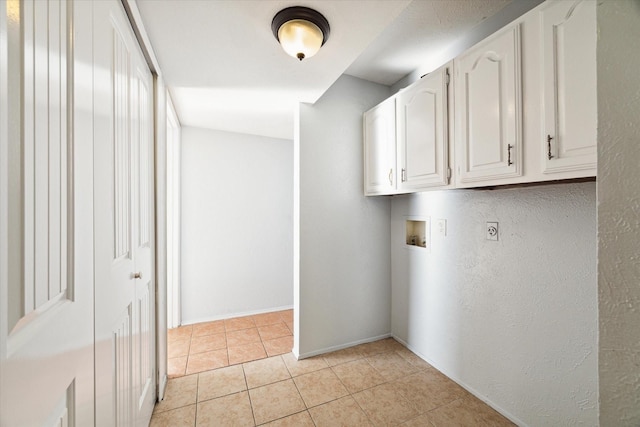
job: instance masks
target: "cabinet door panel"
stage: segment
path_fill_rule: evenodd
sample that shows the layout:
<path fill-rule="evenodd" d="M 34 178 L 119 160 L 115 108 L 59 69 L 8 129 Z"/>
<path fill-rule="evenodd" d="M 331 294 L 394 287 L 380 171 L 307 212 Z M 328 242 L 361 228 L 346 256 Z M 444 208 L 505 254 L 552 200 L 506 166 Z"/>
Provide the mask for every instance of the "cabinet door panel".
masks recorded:
<path fill-rule="evenodd" d="M 406 89 L 398 95 L 398 140 L 399 148 L 398 169 L 401 175 L 398 186 L 401 190 L 418 190 L 448 184 L 448 169 L 447 95 L 447 84 L 448 68 L 444 67 L 424 77 L 420 81 Z"/>
<path fill-rule="evenodd" d="M 597 138 L 596 57 L 596 6 L 594 1 L 575 2 L 552 2 L 540 12 L 542 31 L 542 48 L 543 68 L 542 72 L 543 100 L 543 133 L 546 139 L 542 142 L 545 146 L 545 173 L 553 173 L 578 170 L 590 170 L 585 175 L 595 174 Z"/>
<path fill-rule="evenodd" d="M 521 91 L 520 38 L 520 26 L 516 25 L 504 31 L 461 55 L 456 61 L 456 140 L 459 153 L 458 164 L 459 182 L 464 183 L 501 179 L 522 176 Z"/>
<path fill-rule="evenodd" d="M 364 169 L 365 195 L 374 195 L 391 194 L 395 192 L 396 176 L 395 166 L 396 160 L 396 130 L 395 121 L 396 117 L 395 104 L 395 98 L 390 98 L 364 114 Z"/>
<path fill-rule="evenodd" d="M 478 63 L 475 69 L 470 70 L 466 76 L 468 107 L 467 144 L 469 162 L 468 166 L 470 170 L 474 170 L 499 167 L 503 166 L 505 159 L 503 155 L 505 142 L 502 136 L 502 128 L 504 121 L 501 115 L 501 82 L 500 61 L 495 61 L 491 58 L 483 58 Z"/>
<path fill-rule="evenodd" d="M 435 120 L 426 120 L 423 118 L 437 118 L 437 108 L 436 104 L 437 100 L 436 93 L 426 90 L 416 92 L 410 101 L 405 106 L 405 121 L 404 125 L 406 130 L 406 181 L 412 181 L 425 176 L 437 174 L 438 170 L 436 157 L 428 154 L 437 152 L 437 136 L 435 124 Z"/>

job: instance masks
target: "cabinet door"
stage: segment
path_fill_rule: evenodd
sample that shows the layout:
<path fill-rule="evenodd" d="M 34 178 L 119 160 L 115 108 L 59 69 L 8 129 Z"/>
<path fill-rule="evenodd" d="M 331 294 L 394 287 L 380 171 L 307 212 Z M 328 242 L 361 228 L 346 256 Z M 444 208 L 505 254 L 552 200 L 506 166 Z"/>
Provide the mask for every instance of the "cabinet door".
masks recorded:
<path fill-rule="evenodd" d="M 396 156 L 396 127 L 395 123 L 396 115 L 395 98 L 390 98 L 364 114 L 364 175 L 365 195 L 374 195 L 391 194 L 395 192 L 396 184 L 396 172 L 395 168 Z"/>
<path fill-rule="evenodd" d="M 455 104 L 456 135 L 458 158 L 458 180 L 461 184 L 495 180 L 498 184 L 508 183 L 509 178 L 522 176 L 521 90 L 520 37 L 520 26 L 516 25 L 508 28 L 466 52 L 458 58 L 454 64 L 456 69 L 455 89 L 456 93 Z"/>
<path fill-rule="evenodd" d="M 438 186 L 447 185 L 449 179 L 447 113 L 447 105 L 448 67 L 443 67 L 431 73 L 403 91 L 399 93 L 397 102 L 398 148 L 398 169 L 401 175 L 397 186 L 402 190 L 418 190 Z"/>
<path fill-rule="evenodd" d="M 542 72 L 543 99 L 542 100 L 544 149 L 544 173 L 553 173 L 585 170 L 585 176 L 595 175 L 597 151 L 596 46 L 596 1 L 580 1 L 578 2 L 551 2 L 540 11 L 541 25 L 543 67 Z"/>

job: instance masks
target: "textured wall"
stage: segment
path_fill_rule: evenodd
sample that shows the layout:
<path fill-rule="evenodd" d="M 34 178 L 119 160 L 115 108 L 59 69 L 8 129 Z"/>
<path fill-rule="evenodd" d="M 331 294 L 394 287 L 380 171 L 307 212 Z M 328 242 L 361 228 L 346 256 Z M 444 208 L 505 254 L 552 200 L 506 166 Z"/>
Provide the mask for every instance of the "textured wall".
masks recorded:
<path fill-rule="evenodd" d="M 181 247 L 182 277 L 182 323 L 190 323 L 292 306 L 293 302 L 292 271 L 292 141 L 184 127 L 182 131 L 182 243 Z"/>
<path fill-rule="evenodd" d="M 392 205 L 392 317 L 393 333 L 446 374 L 509 416 L 519 424 L 533 426 L 596 425 L 598 414 L 597 361 L 596 202 L 596 183 L 589 182 L 493 190 L 449 190 L 394 197 Z M 404 244 L 406 216 L 429 216 L 432 222 L 431 250 L 407 249 Z M 499 241 L 485 240 L 486 221 L 499 221 Z M 447 237 L 438 234 L 437 219 L 447 219 Z"/>
<path fill-rule="evenodd" d="M 365 198 L 363 194 L 362 113 L 389 96 L 389 88 L 344 75 L 313 105 L 301 104 L 299 114 L 299 128 L 295 151 L 298 173 L 294 200 L 298 214 L 294 238 L 299 248 L 299 263 L 294 269 L 297 275 L 296 312 L 299 316 L 295 326 L 297 334 L 295 351 L 304 357 L 384 335 L 390 333 L 390 200 L 383 197 Z"/>
<path fill-rule="evenodd" d="M 640 420 L 640 90 L 638 42 L 640 38 L 640 1 L 605 1 L 598 5 L 597 14 L 599 34 L 598 45 L 598 271 L 600 327 L 599 372 L 601 409 L 600 426 L 640 426 Z"/>

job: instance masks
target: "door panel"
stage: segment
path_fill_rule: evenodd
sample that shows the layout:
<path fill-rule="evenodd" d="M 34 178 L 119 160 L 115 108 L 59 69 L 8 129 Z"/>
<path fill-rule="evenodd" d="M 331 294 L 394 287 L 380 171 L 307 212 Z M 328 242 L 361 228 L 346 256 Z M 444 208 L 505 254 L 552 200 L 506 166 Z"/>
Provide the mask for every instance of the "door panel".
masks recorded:
<path fill-rule="evenodd" d="M 114 425 L 121 426 L 128 426 L 132 425 L 133 416 L 132 397 L 132 334 L 132 321 L 131 316 L 132 308 L 129 304 L 119 317 L 115 324 L 112 346 L 113 352 L 111 356 L 114 364 L 113 374 L 115 375 L 115 389 L 114 393 L 115 401 L 115 413 L 116 421 Z M 97 424 L 102 424 L 102 414 L 97 414 L 99 417 Z"/>
<path fill-rule="evenodd" d="M 70 140 L 67 134 L 67 104 L 66 81 L 69 77 L 66 70 L 67 57 L 66 44 L 68 37 L 67 13 L 71 4 L 56 2 L 25 2 L 22 9 L 25 17 L 32 16 L 24 22 L 25 41 L 24 54 L 29 60 L 24 69 L 24 86 L 30 90 L 25 98 L 24 133 L 24 166 L 25 216 L 31 220 L 25 222 L 25 254 L 34 254 L 25 258 L 25 301 L 24 314 L 28 314 L 54 299 L 61 298 L 67 287 L 67 228 L 67 155 L 70 149 Z"/>
<path fill-rule="evenodd" d="M 95 86 L 100 89 L 95 101 L 95 202 L 96 326 L 96 425 L 148 425 L 155 400 L 155 393 L 154 284 L 152 266 L 152 194 L 150 190 L 152 181 L 152 80 L 120 2 L 112 1 L 96 2 L 94 16 Z"/>
<path fill-rule="evenodd" d="M 20 154 L 7 166 L 11 185 L 2 180 L 3 205 L 7 201 L 9 226 L 15 239 L 11 243 L 13 257 L 0 283 L 3 297 L 0 302 L 0 349 L 0 424 L 4 426 L 93 425 L 93 238 L 82 231 L 91 230 L 93 217 L 92 169 L 92 120 L 90 112 L 92 80 L 84 65 L 91 62 L 91 25 L 92 3 L 64 1 L 14 1 L 6 8 L 10 11 L 9 56 L 1 58 L 8 66 L 9 81 L 16 86 L 8 94 L 10 111 L 4 111 L 12 125 L 7 138 L 2 140 L 10 152 Z"/>
<path fill-rule="evenodd" d="M 148 69 L 140 56 L 135 69 L 133 84 L 137 94 L 132 99 L 132 109 L 134 113 L 132 141 L 135 141 L 134 168 L 137 175 L 133 182 L 136 187 L 135 201 L 137 206 L 135 261 L 136 269 L 140 276 L 135 285 L 135 309 L 136 315 L 135 322 L 134 347 L 136 354 L 134 387 L 136 394 L 138 426 L 147 424 L 156 398 L 155 381 L 155 341 L 154 330 L 155 308 L 151 237 L 152 229 L 152 200 L 151 183 L 153 182 L 152 165 L 153 118 L 152 113 L 152 82 Z"/>
<path fill-rule="evenodd" d="M 505 162 L 505 157 L 503 152 L 504 141 L 502 129 L 503 119 L 496 120 L 496 116 L 500 117 L 501 103 L 500 97 L 501 91 L 501 62 L 487 57 L 486 60 L 480 61 L 476 67 L 467 74 L 468 102 L 468 134 L 486 140 L 468 145 L 469 155 L 469 169 L 474 170 L 479 168 L 494 167 Z M 498 141 L 501 143 L 488 143 L 484 141 Z"/>

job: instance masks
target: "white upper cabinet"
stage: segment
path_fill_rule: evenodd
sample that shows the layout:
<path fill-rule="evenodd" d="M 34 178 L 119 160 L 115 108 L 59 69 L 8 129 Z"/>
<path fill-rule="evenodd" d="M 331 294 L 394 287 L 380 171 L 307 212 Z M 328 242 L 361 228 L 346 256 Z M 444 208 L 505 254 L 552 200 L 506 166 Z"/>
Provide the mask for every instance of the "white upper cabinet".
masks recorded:
<path fill-rule="evenodd" d="M 597 176 L 597 83 L 596 50 L 597 41 L 596 2 L 592 0 L 559 0 L 544 2 L 492 35 L 475 45 L 441 68 L 427 75 L 395 96 L 396 152 L 383 143 L 393 139 L 387 135 L 394 123 L 376 124 L 375 120 L 388 120 L 391 114 L 382 105 L 365 116 L 365 162 L 365 194 L 409 193 L 431 189 L 481 187 L 561 180 Z M 449 184 L 452 169 L 456 182 Z M 398 166 L 389 165 L 395 156 Z M 449 152 L 455 153 L 455 159 L 449 158 Z M 450 69 L 452 85 L 448 85 Z"/>
<path fill-rule="evenodd" d="M 449 68 L 445 66 L 424 77 L 398 94 L 397 98 L 398 166 L 399 174 L 398 189 L 403 192 L 420 190 L 447 185 L 449 181 L 450 174 L 448 152 L 448 121 L 447 108 Z"/>
<path fill-rule="evenodd" d="M 396 193 L 396 111 L 395 98 L 388 99 L 364 114 L 364 189 L 365 195 L 381 195 Z"/>
<path fill-rule="evenodd" d="M 520 24 L 507 28 L 470 49 L 454 61 L 455 75 L 455 131 L 457 159 L 457 185 L 464 187 L 509 183 L 512 178 L 522 176 L 522 139 L 521 120 L 522 116 L 520 40 Z"/>
<path fill-rule="evenodd" d="M 577 171 L 584 170 L 583 176 L 594 176 L 596 171 L 597 145 L 596 50 L 596 1 L 560 1 L 545 3 L 540 10 L 542 59 L 542 127 L 544 150 L 544 174 Z"/>

